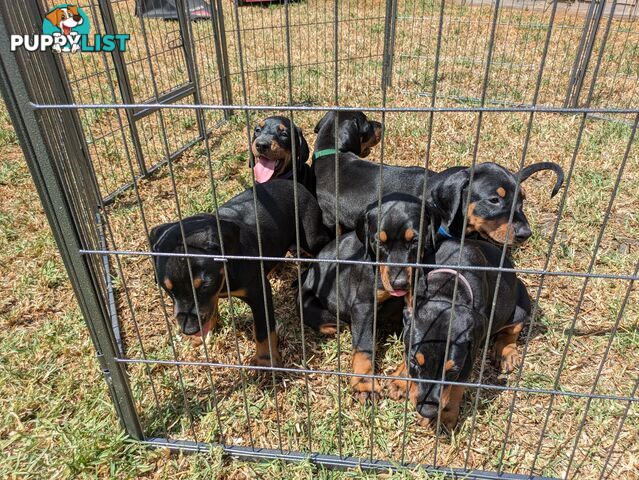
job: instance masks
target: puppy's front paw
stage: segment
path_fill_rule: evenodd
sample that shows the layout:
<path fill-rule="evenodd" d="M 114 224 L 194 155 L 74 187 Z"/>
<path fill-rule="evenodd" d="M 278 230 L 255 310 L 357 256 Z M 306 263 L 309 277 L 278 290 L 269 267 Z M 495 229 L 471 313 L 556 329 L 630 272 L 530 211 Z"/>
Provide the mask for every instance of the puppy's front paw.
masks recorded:
<path fill-rule="evenodd" d="M 354 390 L 354 396 L 360 403 L 365 404 L 367 401 L 381 398 L 382 394 L 382 386 L 380 380 L 376 379 L 373 386 L 373 379 L 369 378 L 353 377 L 351 381 L 351 384 Z"/>
<path fill-rule="evenodd" d="M 201 346 L 204 342 L 204 338 L 200 335 L 190 335 L 186 337 L 187 339 L 190 343 L 193 348 L 197 348 Z"/>
<path fill-rule="evenodd" d="M 508 346 L 503 349 L 501 353 L 496 353 L 494 356 L 494 362 L 496 367 L 501 374 L 508 374 L 512 372 L 519 366 L 520 360 L 519 355 L 515 346 Z"/>
<path fill-rule="evenodd" d="M 407 393 L 408 387 L 408 382 L 401 380 L 391 380 L 388 385 L 388 395 L 391 399 L 396 400 L 400 400 L 405 398 Z"/>
<path fill-rule="evenodd" d="M 278 354 L 277 355 L 274 351 L 273 356 L 273 361 L 271 364 L 271 359 L 267 354 L 266 356 L 260 355 L 254 355 L 250 361 L 250 365 L 254 366 L 265 367 L 281 367 L 282 365 L 281 359 Z"/>
<path fill-rule="evenodd" d="M 448 432 L 452 432 L 457 425 L 459 417 L 459 410 L 453 411 L 445 409 L 441 411 L 440 426 L 445 428 Z M 424 417 L 417 413 L 416 416 L 416 423 L 422 427 L 426 428 L 434 433 L 437 427 L 437 417 L 429 418 Z"/>
<path fill-rule="evenodd" d="M 357 392 L 353 395 L 359 402 L 360 404 L 364 405 L 368 402 L 375 403 L 381 399 L 381 393 L 377 392 Z"/>
<path fill-rule="evenodd" d="M 319 331 L 322 335 L 329 336 L 335 336 L 337 333 L 337 324 L 332 324 L 326 323 L 328 324 L 324 324 L 319 327 Z"/>

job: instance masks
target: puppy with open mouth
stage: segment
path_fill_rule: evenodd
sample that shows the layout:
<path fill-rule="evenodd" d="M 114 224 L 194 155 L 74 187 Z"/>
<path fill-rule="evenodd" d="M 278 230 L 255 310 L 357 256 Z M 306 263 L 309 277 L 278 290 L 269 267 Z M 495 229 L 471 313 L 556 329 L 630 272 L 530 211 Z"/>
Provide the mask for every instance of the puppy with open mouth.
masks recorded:
<path fill-rule="evenodd" d="M 306 163 L 309 157 L 309 148 L 301 128 L 291 124 L 290 119 L 282 116 L 271 116 L 258 122 L 253 131 L 251 145 L 251 151 L 253 158 L 251 163 L 256 183 L 265 183 L 275 178 L 286 179 L 293 179 L 294 175 L 293 169 L 295 168 L 297 181 L 303 185 L 314 195 L 315 191 L 315 177 L 310 166 Z"/>
<path fill-rule="evenodd" d="M 312 264 L 302 277 L 301 287 L 303 320 L 309 326 L 322 333 L 331 335 L 337 331 L 338 322 L 350 323 L 352 335 L 352 369 L 357 376 L 351 377 L 351 384 L 356 398 L 362 403 L 381 394 L 382 384 L 366 376 L 374 372 L 375 318 L 380 327 L 390 327 L 395 318 L 400 318 L 403 306 L 411 303 L 413 267 L 405 266 L 421 259 L 429 244 L 428 226 L 430 217 L 428 212 L 422 213 L 421 201 L 414 196 L 398 193 L 383 196 L 381 204 L 371 203 L 360 218 L 355 231 L 342 235 L 324 247 L 318 256 L 322 262 Z M 369 264 L 343 264 L 339 269 L 334 261 L 338 259 L 374 262 L 379 260 L 379 267 Z"/>

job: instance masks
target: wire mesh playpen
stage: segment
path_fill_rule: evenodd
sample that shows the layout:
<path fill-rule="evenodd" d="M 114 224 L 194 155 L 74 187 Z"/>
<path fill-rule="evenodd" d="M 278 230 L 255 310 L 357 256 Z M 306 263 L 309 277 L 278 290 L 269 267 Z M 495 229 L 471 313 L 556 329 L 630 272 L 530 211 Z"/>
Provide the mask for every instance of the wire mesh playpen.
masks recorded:
<path fill-rule="evenodd" d="M 99 362 L 123 426 L 132 437 L 150 445 L 205 452 L 213 446 L 244 459 L 311 460 L 324 465 L 376 469 L 414 468 L 467 478 L 630 478 L 637 475 L 639 357 L 637 292 L 639 260 L 639 154 L 635 140 L 639 111 L 639 33 L 636 4 L 609 0 L 570 3 L 532 0 L 363 0 L 316 0 L 252 3 L 212 0 L 209 18 L 191 21 L 185 0 L 176 0 L 178 20 L 168 21 L 136 15 L 136 0 L 84 0 L 78 4 L 89 18 L 93 34 L 129 33 L 127 51 L 71 53 L 9 51 L 10 34 L 41 34 L 42 18 L 56 2 L 32 0 L 0 5 L 3 94 L 96 349 Z M 290 117 L 313 143 L 313 126 L 326 111 L 359 109 L 385 124 L 384 136 L 370 160 L 385 164 L 422 165 L 435 170 L 493 160 L 513 170 L 543 160 L 557 161 L 567 173 L 562 194 L 551 200 L 545 177 L 529 181 L 527 210 L 535 233 L 527 245 L 513 254 L 534 303 L 533 316 L 520 338 L 521 366 L 506 381 L 487 365 L 477 365 L 463 403 L 462 421 L 452 436 L 436 435 L 415 424 L 410 403 L 382 399 L 362 407 L 349 396 L 349 330 L 326 340 L 305 329 L 295 309 L 299 299 L 291 286 L 310 259 L 290 255 L 271 279 L 285 366 L 257 378 L 247 360 L 251 352 L 250 313 L 239 301 L 221 302 L 222 325 L 197 349 L 180 339 L 170 312 L 170 301 L 155 283 L 149 243 L 150 227 L 199 212 L 216 212 L 217 206 L 253 183 L 248 162 L 251 125 L 275 111 Z M 401 361 L 401 342 L 393 336 L 379 339 L 379 361 L 373 376 L 383 383 L 391 365 Z"/>

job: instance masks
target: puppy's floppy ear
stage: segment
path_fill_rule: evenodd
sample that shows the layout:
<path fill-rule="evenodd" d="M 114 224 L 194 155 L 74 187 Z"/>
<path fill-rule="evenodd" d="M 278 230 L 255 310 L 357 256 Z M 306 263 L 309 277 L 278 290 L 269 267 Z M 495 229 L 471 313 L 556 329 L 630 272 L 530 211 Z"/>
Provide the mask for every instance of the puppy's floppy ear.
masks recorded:
<path fill-rule="evenodd" d="M 298 165 L 300 165 L 307 162 L 310 153 L 308 144 L 306 140 L 303 135 L 303 133 L 300 127 L 295 127 L 295 134 L 297 138 L 297 148 L 296 152 Z"/>
<path fill-rule="evenodd" d="M 184 227 L 188 247 L 197 248 L 211 254 L 221 254 L 221 244 L 223 241 L 225 254 L 231 255 L 236 254 L 239 250 L 240 229 L 235 223 L 222 219 L 219 220 L 220 230 L 218 230 L 215 216 L 211 215 L 201 218 L 197 218 L 197 222 L 191 221 L 185 223 Z"/>
<path fill-rule="evenodd" d="M 182 228 L 180 228 L 180 223 L 176 222 L 160 225 L 153 228 L 150 233 L 150 237 L 152 245 L 152 250 L 156 252 L 173 252 L 175 249 L 184 245 L 184 240 L 186 240 L 187 247 L 193 247 L 201 249 L 205 249 L 211 238 L 214 233 L 215 221 L 215 216 L 208 214 L 199 214 L 182 220 Z M 184 232 L 184 239 L 182 235 L 182 229 Z"/>
<path fill-rule="evenodd" d="M 62 20 L 63 11 L 58 8 L 56 8 L 47 14 L 45 18 L 51 22 L 54 26 L 59 28 L 59 25 Z"/>
<path fill-rule="evenodd" d="M 410 332 L 411 326 L 413 322 L 413 317 L 414 313 L 411 308 L 407 307 L 409 306 L 404 306 L 403 309 L 403 335 L 405 336 L 409 334 Z M 409 340 L 410 343 L 410 337 L 408 340 Z"/>
<path fill-rule="evenodd" d="M 482 313 L 476 310 L 468 311 L 468 309 L 463 310 L 473 316 L 472 321 L 473 322 L 472 329 L 472 338 L 473 340 L 472 347 L 475 353 L 481 348 L 486 335 L 489 321 Z"/>
<path fill-rule="evenodd" d="M 176 244 L 175 231 L 179 230 L 178 224 L 174 222 L 175 223 L 166 223 L 153 227 L 149 233 L 152 252 L 171 253 L 175 250 Z M 160 271 L 165 263 L 166 262 L 161 260 L 167 257 L 153 257 L 153 261 L 156 267 L 154 270 L 154 276 L 157 283 L 159 283 L 158 274 L 163 275 Z"/>
<path fill-rule="evenodd" d="M 426 200 L 424 208 L 423 228 L 421 233 L 423 249 L 422 252 L 422 259 L 426 256 L 429 250 L 434 247 L 434 237 L 437 232 L 437 230 L 442 221 L 442 217 L 438 210 L 435 209 L 432 202 Z"/>
<path fill-rule="evenodd" d="M 375 131 L 379 130 L 381 132 L 383 129 L 383 125 L 381 122 L 373 120 L 369 120 L 369 123 L 373 129 Z"/>
<path fill-rule="evenodd" d="M 434 176 L 428 181 L 435 183 L 430 192 L 430 203 L 429 207 L 435 214 L 441 218 L 441 224 L 450 226 L 454 220 L 457 213 L 460 208 L 463 201 L 462 195 L 469 183 L 470 173 L 469 169 L 465 168 L 445 177 L 442 181 L 437 181 L 437 176 L 446 172 L 443 172 Z"/>
<path fill-rule="evenodd" d="M 350 152 L 360 156 L 362 146 L 361 143 L 361 135 L 358 121 L 355 117 L 343 122 L 339 125 L 338 138 L 338 148 L 340 152 Z"/>
<path fill-rule="evenodd" d="M 236 223 L 221 219 L 220 220 L 221 235 L 224 246 L 224 253 L 228 255 L 234 255 L 239 252 L 240 234 L 240 227 Z"/>
<path fill-rule="evenodd" d="M 254 126 L 252 131 L 249 126 L 248 128 L 247 126 L 247 131 L 249 135 L 250 139 L 250 145 L 248 151 L 247 162 L 247 166 L 252 169 L 255 165 L 255 160 L 253 152 L 253 143 L 255 140 L 255 134 L 254 130 L 255 126 Z"/>
<path fill-rule="evenodd" d="M 316 125 L 314 129 L 314 133 L 317 134 L 324 126 L 329 120 L 333 118 L 334 114 L 333 112 L 327 112 L 320 120 Z"/>
<path fill-rule="evenodd" d="M 175 247 L 173 236 L 173 230 L 175 230 L 178 224 L 175 222 L 158 225 L 152 228 L 149 234 L 150 236 L 151 248 L 153 252 L 165 252 L 172 251 Z"/>
<path fill-rule="evenodd" d="M 376 137 L 376 130 L 379 130 L 381 135 L 382 124 L 379 122 L 373 120 L 369 120 L 365 115 L 357 116 L 356 119 L 360 136 L 366 135 L 372 137 Z"/>
<path fill-rule="evenodd" d="M 359 240 L 363 244 L 367 251 L 369 250 L 369 241 L 368 237 L 369 231 L 368 212 L 364 212 L 358 219 L 356 223 L 355 232 Z"/>

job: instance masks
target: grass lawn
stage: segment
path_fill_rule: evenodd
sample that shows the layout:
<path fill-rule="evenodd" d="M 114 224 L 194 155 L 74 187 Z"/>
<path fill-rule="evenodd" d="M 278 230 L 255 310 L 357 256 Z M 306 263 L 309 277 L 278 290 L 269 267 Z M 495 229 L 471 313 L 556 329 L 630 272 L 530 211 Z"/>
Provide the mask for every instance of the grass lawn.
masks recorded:
<path fill-rule="evenodd" d="M 323 374 L 278 374 L 276 384 L 248 373 L 195 366 L 180 369 L 157 365 L 148 370 L 132 364 L 128 371 L 145 435 L 306 451 L 400 460 L 403 451 L 408 462 L 494 470 L 501 464 L 509 472 L 562 476 L 575 450 L 570 476 L 596 478 L 611 450 L 615 478 L 639 478 L 639 411 L 633 402 L 616 445 L 611 445 L 627 402 L 534 394 L 486 390 L 465 393 L 460 424 L 452 436 L 438 437 L 416 424 L 409 410 L 404 438 L 404 403 L 383 399 L 373 407 L 359 405 L 351 396 L 347 381 Z M 361 471 L 333 472 L 307 464 L 247 463 L 223 459 L 219 449 L 208 455 L 179 455 L 140 447 L 122 434 L 85 327 L 6 112 L 0 110 L 0 271 L 8 287 L 0 302 L 0 477 L 303 478 L 366 477 Z M 549 195 L 554 178 L 546 172 L 526 182 L 526 212 L 535 235 L 512 255 L 518 267 L 527 268 L 555 271 L 586 272 L 592 260 L 593 273 L 632 275 L 639 260 L 639 151 L 635 140 L 597 252 L 593 251 L 631 133 L 628 115 L 624 123 L 587 119 L 580 143 L 576 143 L 581 117 L 542 113 L 534 116 L 525 164 L 554 160 L 568 172 L 575 152 L 571 182 L 552 200 Z M 582 393 L 629 396 L 639 376 L 639 304 L 635 287 L 614 336 L 610 334 L 629 284 L 625 280 L 546 276 L 539 291 L 539 309 L 532 328 L 520 337 L 519 352 L 528 344 L 520 380 L 511 374 L 508 385 Z M 236 114 L 211 135 L 208 151 L 200 142 L 174 163 L 175 191 L 166 167 L 138 184 L 141 205 L 131 190 L 121 195 L 104 211 L 112 233 L 107 238 L 110 249 L 147 251 L 142 212 L 149 226 L 176 219 L 175 197 L 185 215 L 214 210 L 208 172 L 210 160 L 219 203 L 250 186 L 244 114 Z M 129 357 L 162 359 L 173 359 L 172 342 L 181 361 L 244 363 L 253 352 L 250 311 L 240 302 L 220 302 L 222 321 L 203 347 L 193 348 L 163 316 L 162 304 L 171 312 L 170 299 L 158 294 L 148 257 L 120 256 L 121 265 L 112 269 L 117 306 Z M 232 10 L 225 13 L 234 101 L 279 105 L 287 102 L 287 60 L 281 7 L 251 7 L 240 9 L 248 90 L 241 89 Z M 339 101 L 348 105 L 380 106 L 381 51 L 384 32 L 384 1 L 341 2 Z M 477 105 L 492 11 L 447 3 L 438 86 L 442 105 Z M 530 102 L 549 11 L 504 10 L 500 14 L 488 97 L 497 102 Z M 428 106 L 439 6 L 429 0 L 400 2 L 393 86 L 388 90 L 387 106 Z M 332 104 L 332 2 L 299 2 L 291 6 L 292 62 L 304 66 L 293 70 L 292 94 L 297 103 Z M 350 366 L 350 333 L 328 340 L 306 330 L 304 346 L 291 283 L 298 277 L 293 264 L 278 269 L 271 277 L 285 367 L 327 370 Z M 625 106 L 637 97 L 635 23 L 616 20 L 593 96 L 593 105 Z M 115 112 L 108 109 L 80 112 L 100 187 L 106 195 L 131 178 Z M 485 113 L 478 140 L 477 162 L 494 161 L 516 171 L 521 160 L 529 113 Z M 477 113 L 455 112 L 434 115 L 430 167 L 436 170 L 471 163 L 478 120 Z M 579 17 L 560 11 L 540 92 L 540 103 L 561 104 L 580 32 Z M 423 164 L 426 153 L 427 113 L 386 113 L 385 118 L 384 162 L 399 165 Z M 114 102 L 105 74 L 85 79 L 84 74 L 102 71 L 99 57 L 86 54 L 67 64 L 77 102 Z M 114 2 L 114 11 L 124 30 L 133 34 L 130 52 L 132 88 L 138 100 L 152 95 L 136 20 L 129 15 L 133 1 Z M 193 24 L 205 102 L 219 103 L 219 89 L 207 23 Z M 153 65 L 160 93 L 186 78 L 173 48 L 158 54 Z M 194 112 L 168 111 L 166 141 L 172 149 L 197 134 Z M 139 123 L 143 151 L 149 165 L 163 157 L 163 139 L 157 112 Z M 400 341 L 392 336 L 379 339 L 378 372 L 390 373 L 402 357 Z M 174 44 L 175 24 L 163 21 L 151 35 L 153 49 Z M 319 112 L 298 112 L 294 119 L 312 146 Z M 542 280 L 539 275 L 521 275 L 534 300 Z M 483 374 L 485 383 L 502 383 L 490 365 Z M 429 477 L 423 472 L 401 471 L 397 477 Z M 210 126 L 221 119 L 220 112 L 206 114 Z M 555 222 L 559 221 L 556 242 L 549 248 Z M 382 148 L 377 147 L 369 159 L 379 162 Z M 263 115 L 251 111 L 249 123 Z M 265 41 L 271 54 L 263 55 Z"/>

